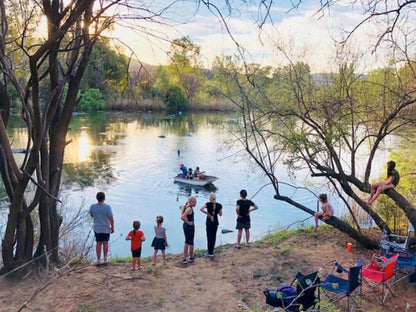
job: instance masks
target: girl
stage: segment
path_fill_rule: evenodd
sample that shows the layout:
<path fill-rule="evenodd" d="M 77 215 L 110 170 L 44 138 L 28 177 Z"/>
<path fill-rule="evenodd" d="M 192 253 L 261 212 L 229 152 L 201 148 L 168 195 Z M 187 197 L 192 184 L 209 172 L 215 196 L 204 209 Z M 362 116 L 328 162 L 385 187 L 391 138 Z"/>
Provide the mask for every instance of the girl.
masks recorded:
<path fill-rule="evenodd" d="M 136 220 L 133 223 L 133 230 L 128 233 L 125 239 L 131 241 L 132 263 L 132 270 L 135 270 L 137 264 L 137 269 L 140 270 L 143 268 L 140 264 L 141 250 L 141 248 L 142 242 L 146 240 L 146 239 L 143 232 L 139 230 L 140 228 L 140 221 Z"/>
<path fill-rule="evenodd" d="M 167 241 L 166 230 L 162 225 L 164 220 L 163 216 L 157 216 L 156 219 L 157 225 L 154 226 L 155 236 L 152 242 L 152 247 L 154 247 L 153 264 L 154 266 L 156 263 L 156 261 L 158 250 L 161 250 L 162 255 L 163 259 L 163 264 L 166 265 L 166 261 L 165 248 L 168 244 Z"/>
<path fill-rule="evenodd" d="M 384 180 L 371 185 L 370 194 L 370 196 L 367 202 L 369 206 L 370 205 L 380 196 L 382 192 L 388 189 L 394 188 L 399 183 L 400 177 L 400 176 L 397 170 L 395 170 L 395 165 L 396 165 L 394 161 L 390 161 L 388 162 L 387 163 L 387 178 Z"/>
<path fill-rule="evenodd" d="M 180 207 L 181 211 L 181 219 L 183 222 L 183 228 L 185 239 L 184 249 L 183 254 L 182 264 L 187 264 L 187 262 L 191 263 L 194 261 L 194 237 L 195 233 L 194 218 L 194 213 L 193 209 L 196 204 L 196 199 L 194 196 L 190 196 L 186 204 Z M 189 260 L 187 261 L 188 251 L 189 253 Z"/>
<path fill-rule="evenodd" d="M 315 221 L 315 226 L 314 230 L 316 231 L 319 227 L 318 223 L 318 219 L 320 219 L 323 221 L 325 221 L 332 217 L 334 213 L 332 206 L 328 203 L 327 195 L 325 194 L 320 194 L 318 197 L 319 202 L 321 203 L 321 207 L 322 211 L 314 213 Z"/>
<path fill-rule="evenodd" d="M 219 223 L 218 220 L 218 215 L 222 217 L 222 205 L 216 202 L 216 197 L 215 193 L 209 193 L 209 201 L 201 207 L 200 212 L 207 214 L 206 223 L 207 245 L 207 252 L 204 256 L 210 257 L 214 257 L 214 250 L 216 238 L 216 235 Z"/>

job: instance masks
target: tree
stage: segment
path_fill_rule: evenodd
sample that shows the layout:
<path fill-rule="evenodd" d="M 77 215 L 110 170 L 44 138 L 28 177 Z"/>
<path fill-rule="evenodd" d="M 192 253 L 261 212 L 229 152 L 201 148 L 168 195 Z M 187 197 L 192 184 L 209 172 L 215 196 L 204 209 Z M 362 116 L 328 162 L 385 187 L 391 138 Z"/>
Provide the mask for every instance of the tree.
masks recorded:
<path fill-rule="evenodd" d="M 294 173 L 299 168 L 307 168 L 312 177 L 324 178 L 344 202 L 352 218 L 352 225 L 336 217 L 329 219 L 327 223 L 346 233 L 367 247 L 376 247 L 377 243 L 362 230 L 356 219 L 356 213 L 350 205 L 354 201 L 375 223 L 381 230 L 389 230 L 388 226 L 381 216 L 363 199 L 370 186 L 369 181 L 375 156 L 390 135 L 397 134 L 416 121 L 411 112 L 416 102 L 412 94 L 401 82 L 400 72 L 389 69 L 372 71 L 367 79 L 355 74 L 354 66 L 341 65 L 337 74 L 333 74 L 328 83 L 317 86 L 306 64 L 293 63 L 274 72 L 272 80 L 268 81 L 263 77 L 257 77 L 252 70 L 253 66 L 234 67 L 223 82 L 228 84 L 222 90 L 239 90 L 225 95 L 238 107 L 241 117 L 240 127 L 235 132 L 236 138 L 244 147 L 250 157 L 264 172 L 274 187 L 276 199 L 284 201 L 312 215 L 316 212 L 280 192 L 279 163 L 285 162 Z M 385 192 L 403 211 L 412 224 L 416 225 L 416 209 L 399 193 L 393 189 Z M 227 66 L 225 74 L 233 67 Z"/>
<path fill-rule="evenodd" d="M 59 230 L 62 218 L 59 214 L 58 207 L 64 152 L 67 144 L 66 137 L 73 112 L 80 100 L 78 96 L 81 82 L 87 67 L 93 48 L 101 33 L 112 25 L 118 17 L 105 13 L 117 5 L 128 6 L 131 12 L 141 8 L 129 6 L 126 1 L 117 0 L 107 1 L 81 0 L 67 1 L 52 0 L 48 1 L 0 0 L 0 70 L 3 78 L 0 83 L 0 170 L 3 183 L 10 203 L 6 228 L 2 243 L 2 253 L 4 268 L 9 271 L 36 257 L 39 263 L 58 264 Z M 13 141 L 6 130 L 13 102 L 17 105 L 27 129 L 27 140 L 26 155 L 21 163 L 14 157 L 11 146 Z M 35 234 L 33 218 L 39 218 L 38 238 Z M 46 22 L 45 34 L 40 33 L 43 17 Z M 63 94 L 64 86 L 68 90 Z M 149 11 L 149 15 L 156 16 Z"/>

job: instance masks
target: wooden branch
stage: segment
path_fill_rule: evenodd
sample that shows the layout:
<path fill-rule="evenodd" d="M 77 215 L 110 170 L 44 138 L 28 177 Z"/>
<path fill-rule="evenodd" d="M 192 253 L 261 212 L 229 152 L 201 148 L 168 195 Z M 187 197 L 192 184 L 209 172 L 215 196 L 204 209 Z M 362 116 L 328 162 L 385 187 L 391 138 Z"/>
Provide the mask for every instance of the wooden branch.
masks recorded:
<path fill-rule="evenodd" d="M 49 193 L 46 189 L 35 180 L 27 171 L 23 170 L 23 171 L 33 183 L 43 191 L 48 196 L 58 202 L 62 203 L 62 201 L 53 195 Z"/>

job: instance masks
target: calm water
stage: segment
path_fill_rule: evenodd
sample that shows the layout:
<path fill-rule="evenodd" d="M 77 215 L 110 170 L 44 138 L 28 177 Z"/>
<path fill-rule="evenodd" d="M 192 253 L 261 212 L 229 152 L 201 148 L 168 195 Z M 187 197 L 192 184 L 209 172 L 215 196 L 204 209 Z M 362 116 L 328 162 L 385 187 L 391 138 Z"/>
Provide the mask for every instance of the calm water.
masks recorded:
<path fill-rule="evenodd" d="M 197 196 L 195 248 L 206 249 L 205 226 L 205 217 L 198 209 L 207 201 L 209 192 L 214 191 L 217 195 L 217 201 L 223 205 L 223 216 L 220 220 L 217 244 L 234 243 L 236 238 L 235 225 L 235 203 L 239 196 L 240 189 L 247 189 L 249 196 L 260 208 L 252 214 L 252 240 L 257 239 L 271 231 L 308 217 L 305 213 L 288 205 L 273 199 L 273 191 L 263 173 L 248 160 L 241 146 L 229 143 L 234 139 L 230 131 L 237 120 L 235 114 L 213 113 L 199 113 L 180 116 L 169 116 L 160 113 L 104 114 L 74 116 L 69 135 L 71 142 L 66 149 L 64 185 L 61 196 L 64 201 L 65 215 L 67 219 L 81 208 L 84 214 L 95 200 L 96 191 L 104 191 L 107 198 L 106 202 L 112 206 L 115 222 L 115 232 L 111 237 L 110 257 L 130 256 L 129 243 L 123 239 L 131 228 L 133 220 L 138 219 L 147 238 L 142 250 L 142 256 L 152 255 L 150 244 L 154 234 L 153 228 L 156 215 L 164 215 L 169 244 L 168 253 L 180 253 L 183 247 L 182 222 L 179 217 L 179 205 L 184 204 L 190 194 Z M 180 162 L 191 168 L 198 166 L 208 174 L 220 177 L 212 188 L 194 187 L 174 183 L 172 177 L 177 173 Z M 282 186 L 282 193 L 292 197 L 315 210 L 317 201 L 310 193 L 303 190 L 296 191 L 288 187 Z M 11 130 L 14 140 L 14 149 L 25 148 L 25 132 L 17 125 Z M 299 172 L 296 178 L 304 183 L 305 173 Z M 221 234 L 221 229 L 233 230 L 233 233 Z M 91 227 L 89 223 L 83 236 L 87 237 Z M 323 191 L 318 184 L 315 192 Z M 282 165 L 281 171 L 285 177 L 285 169 Z"/>

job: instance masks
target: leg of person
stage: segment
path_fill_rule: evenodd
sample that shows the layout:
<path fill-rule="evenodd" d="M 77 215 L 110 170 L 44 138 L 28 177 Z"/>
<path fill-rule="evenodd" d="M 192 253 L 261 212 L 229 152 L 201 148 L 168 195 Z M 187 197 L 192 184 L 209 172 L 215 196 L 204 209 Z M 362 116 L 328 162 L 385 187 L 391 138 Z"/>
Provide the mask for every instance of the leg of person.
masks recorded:
<path fill-rule="evenodd" d="M 395 187 L 391 184 L 384 184 L 386 185 L 382 185 L 377 188 L 376 192 L 372 198 L 372 199 L 368 201 L 368 204 L 371 205 L 381 194 L 384 191 L 391 188 L 393 188 Z"/>
<path fill-rule="evenodd" d="M 318 212 L 314 214 L 315 224 L 315 226 L 314 231 L 315 231 L 319 228 L 318 221 L 320 215 L 322 215 L 322 212 Z"/>
<path fill-rule="evenodd" d="M 211 250 L 210 255 L 213 256 L 214 254 L 215 245 L 216 241 L 216 237 L 218 226 L 219 225 L 215 224 L 212 227 L 212 234 L 211 232 L 212 238 L 212 242 L 211 240 L 212 245 L 211 246 Z"/>
<path fill-rule="evenodd" d="M 236 248 L 240 248 L 240 246 L 242 235 L 242 229 L 238 229 L 237 236 L 237 241 Z"/>
<path fill-rule="evenodd" d="M 246 245 L 248 247 L 250 247 L 249 241 L 250 237 L 250 232 L 249 228 L 247 228 L 245 229 Z"/>
<path fill-rule="evenodd" d="M 142 270 L 144 268 L 142 267 L 141 266 L 141 257 L 138 257 L 137 260 L 137 264 L 138 270 Z"/>
<path fill-rule="evenodd" d="M 214 250 L 215 241 L 215 237 L 214 226 L 216 226 L 212 224 L 208 224 L 206 229 L 207 231 L 207 249 L 208 255 L 212 255 Z"/>
<path fill-rule="evenodd" d="M 107 263 L 107 257 L 109 248 L 109 244 L 108 241 L 104 241 L 103 244 L 103 249 L 104 259 L 104 263 Z"/>
<path fill-rule="evenodd" d="M 166 265 L 166 255 L 165 250 L 160 251 L 162 252 L 163 264 Z"/>
<path fill-rule="evenodd" d="M 373 199 L 375 192 L 376 194 L 376 191 L 380 186 L 384 184 L 384 181 L 380 181 L 380 182 L 375 183 L 371 185 L 370 190 L 370 195 L 367 201 L 367 203 L 373 202 L 375 200 Z"/>
<path fill-rule="evenodd" d="M 186 259 L 188 254 L 188 245 L 186 242 L 184 245 L 183 256 L 182 263 L 185 264 L 187 263 Z"/>
<path fill-rule="evenodd" d="M 135 270 L 136 268 L 136 264 L 137 260 L 136 262 L 136 257 L 132 257 L 132 270 Z"/>
<path fill-rule="evenodd" d="M 189 245 L 189 252 L 191 261 L 193 261 L 194 257 L 194 245 Z"/>
<path fill-rule="evenodd" d="M 97 262 L 95 263 L 99 264 L 101 260 L 101 253 L 103 242 L 101 241 L 97 241 L 96 244 L 96 250 Z"/>
<path fill-rule="evenodd" d="M 156 263 L 157 256 L 158 250 L 156 249 L 154 250 L 153 259 L 153 263 L 151 264 L 155 265 Z"/>

